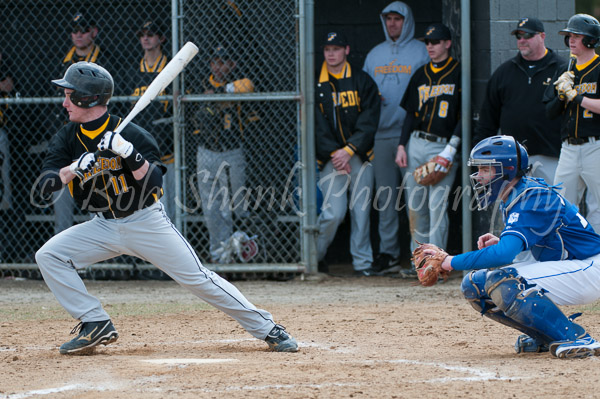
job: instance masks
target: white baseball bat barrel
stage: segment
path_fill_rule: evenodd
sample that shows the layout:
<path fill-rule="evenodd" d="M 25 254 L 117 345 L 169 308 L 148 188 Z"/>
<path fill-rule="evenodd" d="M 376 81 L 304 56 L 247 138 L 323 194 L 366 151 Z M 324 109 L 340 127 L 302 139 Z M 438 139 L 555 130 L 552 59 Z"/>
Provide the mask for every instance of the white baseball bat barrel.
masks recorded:
<path fill-rule="evenodd" d="M 144 93 L 137 101 L 133 108 L 127 116 L 115 130 L 115 133 L 120 133 L 134 117 L 149 105 L 174 79 L 185 67 L 198 52 L 199 50 L 197 46 L 191 42 L 187 42 L 175 55 L 157 76 L 148 87 Z M 100 151 L 96 151 L 95 154 L 97 158 Z"/>

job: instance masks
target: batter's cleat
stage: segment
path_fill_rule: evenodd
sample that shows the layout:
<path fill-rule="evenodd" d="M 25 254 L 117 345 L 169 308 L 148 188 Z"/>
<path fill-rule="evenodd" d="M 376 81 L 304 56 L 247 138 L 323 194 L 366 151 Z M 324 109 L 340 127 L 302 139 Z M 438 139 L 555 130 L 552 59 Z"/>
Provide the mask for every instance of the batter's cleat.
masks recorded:
<path fill-rule="evenodd" d="M 105 345 L 115 342 L 118 338 L 118 333 L 110 320 L 103 320 L 105 321 L 91 322 L 81 322 L 72 329 L 71 334 L 75 334 L 78 330 L 79 334 L 73 339 L 61 345 L 59 352 L 62 354 L 82 354 L 91 352 L 94 347 L 100 344 Z"/>
<path fill-rule="evenodd" d="M 269 333 L 265 339 L 271 351 L 280 352 L 298 352 L 298 346 L 296 340 L 292 337 L 285 331 L 285 327 L 280 325 L 276 325 Z"/>
<path fill-rule="evenodd" d="M 519 336 L 514 346 L 516 353 L 533 353 L 548 352 L 549 348 L 548 344 L 542 343 L 531 337 L 524 334 Z"/>
<path fill-rule="evenodd" d="M 591 356 L 600 356 L 600 343 L 587 334 L 581 338 L 571 341 L 555 341 L 550 344 L 550 350 L 552 354 L 558 358 L 564 359 L 577 358 L 583 358 Z"/>

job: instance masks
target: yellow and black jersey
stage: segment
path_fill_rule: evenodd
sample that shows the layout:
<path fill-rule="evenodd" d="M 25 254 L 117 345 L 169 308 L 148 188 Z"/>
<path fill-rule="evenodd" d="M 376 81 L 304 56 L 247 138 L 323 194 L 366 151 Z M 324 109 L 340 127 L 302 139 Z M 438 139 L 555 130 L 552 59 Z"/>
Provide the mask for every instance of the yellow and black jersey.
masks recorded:
<path fill-rule="evenodd" d="M 554 117 L 561 114 L 563 115 L 561 122 L 561 139 L 591 137 L 600 137 L 600 114 L 594 113 L 586 109 L 575 101 L 565 103 L 559 100 L 554 86 L 550 86 L 546 91 L 545 102 L 553 102 L 555 107 L 550 107 L 550 116 Z M 573 70 L 575 76 L 574 81 L 573 88 L 577 90 L 578 94 L 585 97 L 596 99 L 600 98 L 600 56 L 596 55 L 590 61 L 585 64 L 576 66 Z M 566 71 L 567 67 L 566 65 L 562 68 L 558 69 L 553 81 L 556 81 L 560 75 Z"/>
<path fill-rule="evenodd" d="M 92 171 L 85 174 L 83 179 L 75 178 L 69 185 L 69 189 L 77 205 L 82 209 L 91 212 L 107 212 L 114 217 L 122 217 L 128 215 L 137 210 L 142 209 L 157 201 L 162 193 L 158 192 L 149 193 L 144 190 L 143 183 L 136 180 L 126 162 L 119 156 L 107 150 L 99 153 L 97 165 Z M 99 143 L 105 132 L 115 130 L 122 118 L 105 113 L 105 116 L 93 122 L 93 126 L 70 122 L 62 128 L 53 136 L 43 163 L 41 176 L 55 174 L 62 168 L 69 165 L 80 157 L 84 152 L 95 152 Z M 164 175 L 166 170 L 160 161 L 158 146 L 152 135 L 135 124 L 130 122 L 120 134 L 127 140 L 132 143 L 134 147 L 150 164 L 154 164 L 161 168 Z"/>
<path fill-rule="evenodd" d="M 251 105 L 238 102 L 201 102 L 194 118 L 195 128 L 194 133 L 199 141 L 199 145 L 212 151 L 219 152 L 228 151 L 242 147 L 249 128 L 255 124 L 259 119 L 258 113 L 251 109 Z M 240 93 L 246 93 L 254 91 L 254 86 L 251 80 L 243 76 L 233 76 L 224 82 L 217 82 L 211 74 L 202 84 L 204 92 L 211 91 L 216 94 L 228 92 L 227 87 L 231 88 L 229 92 Z"/>
<path fill-rule="evenodd" d="M 417 130 L 431 133 L 444 138 L 450 139 L 453 134 L 460 119 L 461 101 L 461 70 L 459 62 L 450 57 L 446 61 L 436 67 L 431 61 L 418 69 L 411 78 L 400 105 L 406 112 L 415 116 L 411 130 Z"/>

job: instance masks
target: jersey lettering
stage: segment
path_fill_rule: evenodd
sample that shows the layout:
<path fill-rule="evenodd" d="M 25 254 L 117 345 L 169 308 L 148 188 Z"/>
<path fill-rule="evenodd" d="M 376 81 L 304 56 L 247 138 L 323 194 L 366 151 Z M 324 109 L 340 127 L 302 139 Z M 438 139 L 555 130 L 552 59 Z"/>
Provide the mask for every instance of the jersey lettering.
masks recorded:
<path fill-rule="evenodd" d="M 587 93 L 594 94 L 597 92 L 597 82 L 591 82 L 589 83 L 582 83 L 578 85 L 575 86 L 575 88 L 579 94 L 583 94 Z"/>
<path fill-rule="evenodd" d="M 358 94 L 356 90 L 352 91 L 347 91 L 332 93 L 332 95 L 334 106 L 339 106 L 343 108 L 357 106 L 359 102 L 358 98 Z"/>
<path fill-rule="evenodd" d="M 116 171 L 122 169 L 122 157 L 118 156 L 114 158 L 98 158 L 97 163 L 100 166 L 94 166 L 91 172 L 85 172 L 83 182 L 87 181 L 91 178 L 97 174 L 102 172 L 103 170 L 107 170 Z"/>
<path fill-rule="evenodd" d="M 453 95 L 455 91 L 455 84 L 444 84 L 440 85 L 436 85 L 430 86 L 426 85 L 422 85 L 417 88 L 419 93 L 419 109 L 421 108 L 422 104 L 432 97 L 437 97 L 443 95 Z"/>

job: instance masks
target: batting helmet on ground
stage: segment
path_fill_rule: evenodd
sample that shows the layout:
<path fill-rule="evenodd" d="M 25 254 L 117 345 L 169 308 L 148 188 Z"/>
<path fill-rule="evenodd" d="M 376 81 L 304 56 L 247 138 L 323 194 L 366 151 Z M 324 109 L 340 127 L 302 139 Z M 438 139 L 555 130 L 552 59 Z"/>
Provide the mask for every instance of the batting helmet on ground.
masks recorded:
<path fill-rule="evenodd" d="M 59 87 L 74 90 L 70 95 L 71 101 L 77 106 L 83 108 L 90 108 L 99 105 L 107 105 L 113 93 L 114 87 L 114 82 L 112 77 L 108 71 L 102 67 L 94 63 L 82 61 L 74 64 L 69 67 L 62 79 L 52 80 L 53 84 Z"/>
<path fill-rule="evenodd" d="M 567 27 L 559 32 L 560 35 L 565 35 L 565 43 L 569 48 L 569 33 L 584 35 L 582 42 L 587 48 L 593 48 L 598 45 L 600 36 L 600 24 L 598 20 L 592 16 L 587 14 L 576 14 L 571 17 L 568 22 Z"/>

